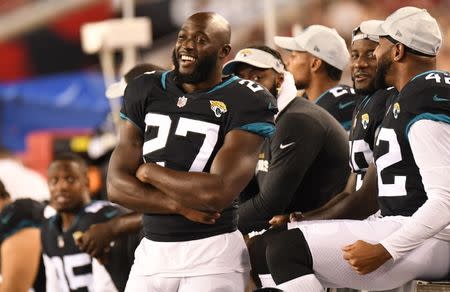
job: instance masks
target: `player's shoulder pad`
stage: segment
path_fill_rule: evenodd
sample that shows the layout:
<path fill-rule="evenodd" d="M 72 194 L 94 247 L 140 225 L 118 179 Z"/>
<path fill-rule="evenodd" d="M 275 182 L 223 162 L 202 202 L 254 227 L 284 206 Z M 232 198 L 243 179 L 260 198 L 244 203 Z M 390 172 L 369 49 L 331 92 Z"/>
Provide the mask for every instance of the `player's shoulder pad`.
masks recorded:
<path fill-rule="evenodd" d="M 40 227 L 45 219 L 43 213 L 44 209 L 44 205 L 38 202 L 31 199 L 19 199 L 4 207 L 0 215 L 0 242 L 4 241 L 5 239 L 14 234 L 22 229 L 30 227 Z"/>
<path fill-rule="evenodd" d="M 347 85 L 344 85 L 340 84 L 328 90 L 327 92 L 333 96 L 337 98 L 340 97 L 344 98 L 345 97 L 357 98 L 358 96 L 355 91 L 354 88 Z"/>
<path fill-rule="evenodd" d="M 150 89 L 154 86 L 161 86 L 161 78 L 164 73 L 165 72 L 153 71 L 149 71 L 151 72 L 146 72 L 136 77 L 130 81 L 129 82 L 126 88 L 125 92 L 127 92 L 127 89 L 131 88 L 135 88 L 139 90 L 140 91 L 146 91 Z"/>
<path fill-rule="evenodd" d="M 274 114 L 276 114 L 278 111 L 276 100 L 274 96 L 264 87 L 258 83 L 250 80 L 244 79 L 234 76 L 234 80 L 227 86 L 230 91 L 232 97 L 230 101 L 237 104 L 242 108 L 252 109 L 263 108 L 268 110 Z"/>
<path fill-rule="evenodd" d="M 117 205 L 111 202 L 102 200 L 97 200 L 99 201 L 94 201 L 90 204 L 85 207 L 84 210 L 85 213 L 91 213 L 101 215 L 107 218 L 111 218 L 116 216 L 120 214 L 121 212 L 121 208 Z"/>
<path fill-rule="evenodd" d="M 407 100 L 406 108 L 412 112 L 419 110 L 422 111 L 432 110 L 434 108 L 450 109 L 450 75 L 448 72 L 436 70 L 431 70 L 420 74 L 411 79 L 404 87 L 400 94 L 400 98 L 403 100 Z"/>

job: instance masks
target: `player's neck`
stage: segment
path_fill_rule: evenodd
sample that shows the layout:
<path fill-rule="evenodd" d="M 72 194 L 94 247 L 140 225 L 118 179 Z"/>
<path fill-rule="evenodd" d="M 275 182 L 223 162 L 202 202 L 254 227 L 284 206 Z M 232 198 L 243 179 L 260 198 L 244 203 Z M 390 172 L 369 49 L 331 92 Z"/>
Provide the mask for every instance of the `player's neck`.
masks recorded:
<path fill-rule="evenodd" d="M 69 212 L 61 212 L 60 215 L 61 216 L 62 230 L 65 231 L 69 229 L 72 225 L 77 215 L 77 213 Z"/>
<path fill-rule="evenodd" d="M 420 74 L 424 72 L 432 70 L 436 70 L 436 62 L 435 58 L 428 58 L 424 60 L 414 60 L 414 62 L 405 63 L 402 67 L 398 69 L 394 83 L 394 87 L 400 92 L 404 87 L 411 79 Z"/>
<path fill-rule="evenodd" d="M 318 79 L 320 78 L 312 78 L 309 86 L 305 90 L 306 93 L 310 101 L 314 101 L 321 95 L 328 90 L 338 85 L 338 81 L 332 80 L 325 78 L 321 80 Z"/>
<path fill-rule="evenodd" d="M 189 83 L 185 83 L 181 84 L 181 86 L 186 93 L 191 93 L 196 91 L 200 91 L 212 88 L 218 84 L 222 82 L 222 76 L 220 71 L 218 71 L 211 74 L 211 75 L 208 79 L 202 82 L 193 84 Z"/>

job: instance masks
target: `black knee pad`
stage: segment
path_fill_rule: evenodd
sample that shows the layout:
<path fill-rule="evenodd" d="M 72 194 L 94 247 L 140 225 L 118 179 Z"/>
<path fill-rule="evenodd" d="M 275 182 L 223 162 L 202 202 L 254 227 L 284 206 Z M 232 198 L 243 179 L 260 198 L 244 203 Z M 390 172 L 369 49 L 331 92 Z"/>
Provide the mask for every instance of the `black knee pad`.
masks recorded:
<path fill-rule="evenodd" d="M 287 227 L 280 227 L 276 228 L 270 229 L 261 235 L 254 237 L 247 241 L 247 247 L 249 252 L 252 269 L 250 274 L 257 287 L 261 287 L 261 283 L 258 274 L 270 274 L 269 269 L 267 265 L 266 258 L 266 248 L 269 242 L 275 239 L 280 232 L 286 231 Z"/>
<path fill-rule="evenodd" d="M 313 274 L 312 265 L 312 256 L 307 242 L 303 234 L 299 228 L 295 228 L 278 234 L 275 240 L 271 240 L 268 244 L 266 250 L 266 258 L 269 270 L 276 284 L 283 283 L 296 278 L 309 274 Z"/>

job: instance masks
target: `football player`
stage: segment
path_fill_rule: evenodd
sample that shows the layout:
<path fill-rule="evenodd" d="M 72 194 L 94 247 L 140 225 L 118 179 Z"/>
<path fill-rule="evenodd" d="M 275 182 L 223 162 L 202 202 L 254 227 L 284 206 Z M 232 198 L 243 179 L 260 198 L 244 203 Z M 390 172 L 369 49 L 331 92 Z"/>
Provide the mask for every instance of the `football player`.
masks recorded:
<path fill-rule="evenodd" d="M 250 198 L 239 205 L 239 228 L 244 234 L 269 228 L 269 219 L 276 215 L 289 213 L 295 211 L 307 211 L 315 209 L 321 206 L 333 196 L 343 190 L 349 173 L 347 135 L 338 122 L 329 115 L 324 109 L 301 97 L 297 97 L 297 93 L 292 75 L 285 70 L 281 56 L 277 51 L 265 46 L 257 46 L 243 49 L 239 51 L 234 59 L 226 64 L 223 69 L 224 75 L 233 73 L 239 77 L 258 82 L 276 96 L 279 112 L 276 117 L 276 133 L 271 139 L 266 139 L 260 152 L 256 175 L 259 191 Z M 328 179 L 323 182 L 323 176 Z"/>
<path fill-rule="evenodd" d="M 373 151 L 375 143 L 375 139 L 390 102 L 398 92 L 394 87 L 375 89 L 375 76 L 377 65 L 374 52 L 380 38 L 376 35 L 367 34 L 367 30 L 378 25 L 382 21 L 370 20 L 361 23 L 353 32 L 351 48 L 351 72 L 355 90 L 361 97 L 357 104 L 353 116 L 352 127 L 349 137 L 351 175 L 346 188 L 344 192 L 336 196 L 325 205 L 313 211 L 299 214 L 291 214 L 291 220 L 295 221 L 306 220 L 341 219 L 363 219 L 379 210 L 377 196 L 358 197 L 359 203 L 355 198 L 345 199 L 355 190 L 360 188 L 364 176 L 373 160 Z M 354 204 L 358 205 L 357 209 Z"/>
<path fill-rule="evenodd" d="M 175 70 L 162 73 L 145 74 L 128 83 L 125 93 L 120 140 L 111 158 L 108 176 L 109 199 L 133 210 L 144 213 L 143 226 L 145 237 L 135 252 L 135 260 L 125 291 L 213 291 L 243 291 L 248 277 L 249 259 L 242 235 L 237 229 L 237 197 L 253 175 L 257 160 L 259 148 L 264 138 L 271 136 L 274 130 L 273 116 L 276 111 L 276 102 L 269 92 L 257 83 L 234 76 L 222 79 L 222 66 L 230 51 L 230 28 L 228 22 L 220 15 L 213 13 L 197 13 L 188 18 L 179 31 L 173 55 Z"/>
<path fill-rule="evenodd" d="M 352 114 L 357 102 L 358 96 L 355 94 L 354 89 L 346 85 L 338 85 L 343 71 L 347 65 L 349 60 L 349 54 L 344 39 L 333 29 L 320 25 L 311 25 L 304 31 L 295 37 L 274 37 L 275 44 L 282 48 L 290 51 L 287 68 L 293 75 L 297 89 L 304 89 L 303 97 L 307 98 L 328 111 L 331 115 L 337 119 L 346 130 L 351 129 Z"/>
<path fill-rule="evenodd" d="M 93 259 L 90 255 L 79 250 L 75 241 L 93 224 L 104 222 L 122 213 L 119 208 L 106 201 L 91 201 L 89 191 L 86 162 L 81 158 L 73 154 L 59 154 L 51 163 L 48 169 L 48 181 L 51 197 L 52 205 L 58 213 L 46 221 L 41 230 L 41 236 L 47 284 L 47 288 L 51 291 L 64 291 L 64 292 L 85 290 L 94 291 L 123 291 L 126 281 L 128 272 L 131 267 L 131 261 L 123 251 L 124 245 L 119 242 L 112 248 L 104 265 Z"/>
<path fill-rule="evenodd" d="M 292 229 L 279 233 L 276 240 L 270 242 L 267 248 L 267 264 L 278 288 L 287 291 L 322 291 L 324 287 L 346 287 L 369 290 L 383 290 L 395 288 L 413 279 L 422 278 L 431 280 L 447 277 L 450 271 L 450 181 L 447 174 L 450 169 L 450 84 L 450 73 L 436 70 L 436 56 L 443 40 L 437 22 L 426 10 L 413 7 L 405 7 L 396 11 L 378 26 L 365 28 L 367 34 L 380 36 L 380 40 L 375 52 L 378 66 L 376 77 L 377 87 L 394 86 L 399 92 L 388 108 L 375 144 L 374 155 L 376 170 L 371 166 L 366 174 L 362 186 L 355 194 L 367 192 L 372 196 L 377 196 L 382 215 L 362 221 L 353 220 L 301 222 L 289 225 Z M 285 251 L 296 250 L 294 254 Z"/>
<path fill-rule="evenodd" d="M 44 206 L 38 202 L 30 199 L 19 199 L 12 201 L 10 196 L 2 182 L 0 180 L 0 240 L 1 274 L 2 280 L 0 286 L 0 291 L 5 291 L 26 292 L 33 288 L 35 292 L 46 292 L 45 279 L 45 273 L 41 255 L 40 228 L 44 220 Z"/>

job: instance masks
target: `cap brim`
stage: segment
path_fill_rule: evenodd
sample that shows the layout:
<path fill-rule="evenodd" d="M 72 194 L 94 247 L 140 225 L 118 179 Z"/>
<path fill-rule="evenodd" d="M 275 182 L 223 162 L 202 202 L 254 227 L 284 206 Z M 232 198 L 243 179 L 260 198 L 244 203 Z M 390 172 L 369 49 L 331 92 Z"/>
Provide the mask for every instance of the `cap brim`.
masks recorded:
<path fill-rule="evenodd" d="M 240 63 L 247 64 L 258 68 L 267 69 L 272 68 L 272 67 L 262 63 L 250 59 L 246 60 L 248 59 L 244 60 L 232 60 L 226 63 L 223 68 L 222 70 L 222 74 L 227 75 L 233 74 L 235 73 L 236 65 Z"/>
<path fill-rule="evenodd" d="M 292 37 L 283 37 L 275 36 L 274 38 L 274 42 L 277 46 L 287 50 L 296 51 L 304 51 L 304 49 L 298 45 L 294 38 Z"/>
<path fill-rule="evenodd" d="M 376 23 L 371 23 L 371 25 L 368 25 L 364 23 L 361 24 L 360 29 L 364 34 L 379 36 L 383 36 L 387 35 L 387 34 L 383 28 L 384 21 L 380 21 Z"/>
<path fill-rule="evenodd" d="M 114 83 L 109 86 L 108 87 L 105 94 L 107 98 L 112 99 L 118 98 L 123 96 L 127 84 L 126 84 L 124 80 L 121 80 L 121 81 Z"/>

